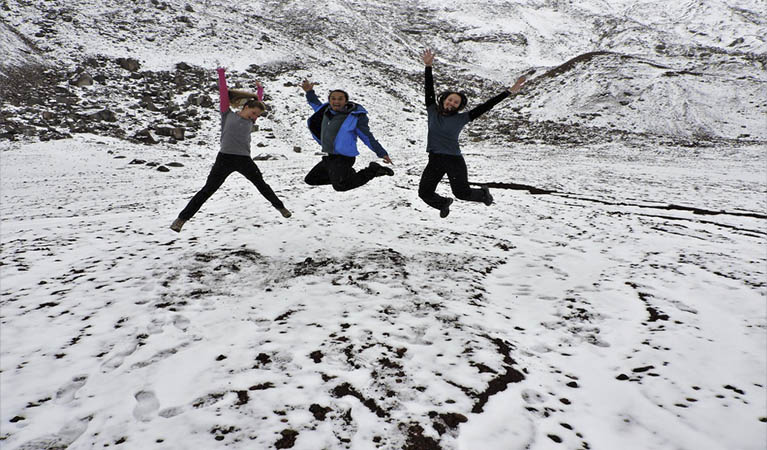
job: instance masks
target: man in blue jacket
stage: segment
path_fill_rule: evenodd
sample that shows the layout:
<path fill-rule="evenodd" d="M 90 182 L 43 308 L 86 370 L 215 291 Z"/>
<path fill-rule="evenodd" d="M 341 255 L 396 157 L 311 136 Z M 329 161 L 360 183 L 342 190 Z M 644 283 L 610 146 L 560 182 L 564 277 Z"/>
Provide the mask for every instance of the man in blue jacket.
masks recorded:
<path fill-rule="evenodd" d="M 327 155 L 305 176 L 305 182 L 310 185 L 324 185 L 331 184 L 336 191 L 347 191 L 363 185 L 375 177 L 387 175 L 392 176 L 394 171 L 375 162 L 371 162 L 368 167 L 356 172 L 353 167 L 358 152 L 356 142 L 358 138 L 388 164 L 393 164 L 386 151 L 371 133 L 368 124 L 367 111 L 360 105 L 348 101 L 348 94 L 341 90 L 331 91 L 327 103 L 321 103 L 314 91 L 314 83 L 304 80 L 301 86 L 306 93 L 307 101 L 315 112 L 307 121 L 308 126 L 313 137 L 322 147 L 322 151 Z"/>

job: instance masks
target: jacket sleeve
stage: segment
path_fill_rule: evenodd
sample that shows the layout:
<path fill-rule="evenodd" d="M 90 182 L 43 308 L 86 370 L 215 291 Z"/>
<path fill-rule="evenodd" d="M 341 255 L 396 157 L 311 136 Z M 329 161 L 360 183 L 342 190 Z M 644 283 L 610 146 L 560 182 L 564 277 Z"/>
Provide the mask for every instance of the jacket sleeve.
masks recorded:
<path fill-rule="evenodd" d="M 366 114 L 360 114 L 357 119 L 357 125 L 355 130 L 357 135 L 363 142 L 367 146 L 380 158 L 388 156 L 387 152 L 375 138 L 370 131 L 368 118 Z"/>
<path fill-rule="evenodd" d="M 263 101 L 264 91 L 264 90 L 263 86 L 258 86 L 257 89 L 257 93 L 256 93 L 258 101 Z"/>
<path fill-rule="evenodd" d="M 314 91 L 315 90 L 311 90 L 307 92 L 306 93 L 306 97 L 307 101 L 311 107 L 312 107 L 315 112 L 321 108 L 322 104 Z"/>
<path fill-rule="evenodd" d="M 474 108 L 468 112 L 469 118 L 470 121 L 474 120 L 494 107 L 495 105 L 499 103 L 510 95 L 509 91 L 504 91 L 504 92 L 488 100 L 482 104 Z"/>
<path fill-rule="evenodd" d="M 229 96 L 228 89 L 226 81 L 225 71 L 222 67 L 217 69 L 218 77 L 219 94 L 220 106 L 220 112 L 223 113 L 230 109 Z"/>
<path fill-rule="evenodd" d="M 436 104 L 433 78 L 431 66 L 426 66 L 425 69 L 424 84 L 425 82 L 425 104 L 427 107 Z"/>

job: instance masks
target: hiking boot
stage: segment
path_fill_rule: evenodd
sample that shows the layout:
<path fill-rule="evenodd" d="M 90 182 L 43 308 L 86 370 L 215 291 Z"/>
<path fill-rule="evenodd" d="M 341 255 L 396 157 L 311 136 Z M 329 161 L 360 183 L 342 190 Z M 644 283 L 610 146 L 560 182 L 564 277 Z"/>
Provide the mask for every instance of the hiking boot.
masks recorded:
<path fill-rule="evenodd" d="M 493 197 L 490 193 L 489 188 L 485 185 L 484 184 L 481 188 L 484 193 L 484 197 L 483 202 L 486 206 L 488 206 L 492 205 L 494 201 Z"/>
<path fill-rule="evenodd" d="M 392 176 L 395 174 L 391 168 L 385 167 L 381 165 L 376 162 L 370 162 L 369 168 L 373 170 L 375 177 L 382 176 Z"/>
<path fill-rule="evenodd" d="M 289 218 L 293 215 L 292 214 L 288 209 L 283 207 L 284 208 L 279 208 L 278 210 L 282 215 L 285 218 Z"/>
<path fill-rule="evenodd" d="M 445 205 L 440 209 L 440 216 L 441 218 L 445 218 L 449 215 L 450 211 L 449 209 L 450 205 L 455 201 L 451 198 L 448 198 Z"/>
<path fill-rule="evenodd" d="M 180 218 L 176 218 L 173 222 L 170 227 L 170 229 L 176 232 L 180 232 L 182 228 L 186 221 L 186 220 Z"/>

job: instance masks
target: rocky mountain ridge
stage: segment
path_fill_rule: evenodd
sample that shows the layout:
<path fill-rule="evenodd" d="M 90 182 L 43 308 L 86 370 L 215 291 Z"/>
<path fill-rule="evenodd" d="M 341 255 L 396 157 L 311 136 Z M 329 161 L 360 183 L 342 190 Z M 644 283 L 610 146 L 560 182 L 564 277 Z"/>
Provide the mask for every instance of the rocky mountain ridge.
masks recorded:
<path fill-rule="evenodd" d="M 324 86 L 345 85 L 388 123 L 401 121 L 403 109 L 420 111 L 422 82 L 418 51 L 429 45 L 439 54 L 435 74 L 437 89 L 462 86 L 475 104 L 507 85 L 529 68 L 536 71 L 527 87 L 508 107 L 495 110 L 471 138 L 573 145 L 620 140 L 695 146 L 725 142 L 760 143 L 767 139 L 765 123 L 767 46 L 763 38 L 767 23 L 757 12 L 757 1 L 751 7 L 718 2 L 661 8 L 657 1 L 635 6 L 620 1 L 587 3 L 486 1 L 452 7 L 433 2 L 266 1 L 262 2 L 174 1 L 99 1 L 87 7 L 60 1 L 4 1 L 3 8 L 3 36 L 23 36 L 37 51 L 15 52 L 28 58 L 12 58 L 1 64 L 4 82 L 1 138 L 13 140 L 63 138 L 82 131 L 146 142 L 215 141 L 216 126 L 214 65 L 229 65 L 232 83 L 247 86 L 256 78 L 268 83 L 270 96 L 299 103 L 297 81 L 312 76 Z M 274 109 L 272 119 L 291 124 L 302 122 L 303 109 Z M 4 45 L 19 50 L 19 38 L 3 39 Z M 707 32 L 700 31 L 710 22 L 717 25 Z"/>

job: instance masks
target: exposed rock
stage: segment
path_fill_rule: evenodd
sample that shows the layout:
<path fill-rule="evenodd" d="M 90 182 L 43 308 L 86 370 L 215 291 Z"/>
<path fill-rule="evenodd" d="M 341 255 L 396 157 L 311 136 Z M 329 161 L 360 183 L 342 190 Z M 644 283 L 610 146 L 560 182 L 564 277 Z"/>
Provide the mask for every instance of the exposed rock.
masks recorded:
<path fill-rule="evenodd" d="M 185 135 L 185 129 L 181 127 L 164 127 L 163 126 L 155 128 L 155 131 L 158 135 L 171 137 L 176 140 L 183 140 Z"/>
<path fill-rule="evenodd" d="M 118 58 L 116 61 L 122 68 L 131 72 L 135 72 L 139 70 L 140 66 L 139 61 L 133 58 Z"/>
<path fill-rule="evenodd" d="M 94 79 L 87 73 L 81 73 L 70 80 L 70 84 L 79 87 L 88 86 L 93 85 Z"/>
<path fill-rule="evenodd" d="M 168 172 L 171 170 L 166 167 L 162 165 L 161 165 L 157 167 L 157 170 L 161 172 Z"/>
<path fill-rule="evenodd" d="M 155 144 L 158 142 L 149 129 L 143 129 L 136 133 L 132 138 L 138 141 L 149 144 Z"/>
<path fill-rule="evenodd" d="M 85 116 L 87 120 L 93 121 L 97 121 L 116 122 L 117 118 L 116 114 L 112 111 L 108 109 L 104 109 L 97 111 L 88 113 L 87 112 Z"/>
<path fill-rule="evenodd" d="M 277 160 L 282 160 L 287 159 L 285 156 L 281 155 L 263 154 L 263 153 L 255 156 L 251 159 L 258 161 Z"/>

